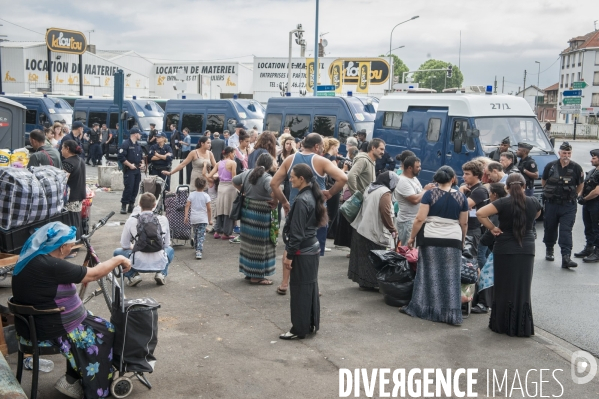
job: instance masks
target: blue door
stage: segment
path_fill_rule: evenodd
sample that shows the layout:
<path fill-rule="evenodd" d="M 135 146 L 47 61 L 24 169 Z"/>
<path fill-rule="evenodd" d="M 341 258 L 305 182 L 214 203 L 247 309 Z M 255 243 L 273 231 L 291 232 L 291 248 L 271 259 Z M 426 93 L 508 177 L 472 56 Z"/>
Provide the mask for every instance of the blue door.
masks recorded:
<path fill-rule="evenodd" d="M 411 136 L 412 147 L 418 147 L 420 156 L 422 169 L 419 176 L 419 180 L 423 183 L 431 182 L 433 176 L 438 169 L 445 164 L 446 146 L 446 134 L 448 119 L 448 110 L 429 110 L 422 112 L 417 112 L 420 117 L 414 120 L 414 125 Z"/>

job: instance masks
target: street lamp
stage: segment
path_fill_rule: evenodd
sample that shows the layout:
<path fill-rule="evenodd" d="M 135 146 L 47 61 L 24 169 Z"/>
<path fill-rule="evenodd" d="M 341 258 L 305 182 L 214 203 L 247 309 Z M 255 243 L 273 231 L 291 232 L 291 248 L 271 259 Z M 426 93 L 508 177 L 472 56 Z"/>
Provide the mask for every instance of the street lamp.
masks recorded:
<path fill-rule="evenodd" d="M 395 50 L 400 49 L 405 47 L 405 45 L 404 45 L 397 47 L 393 49 L 388 53 L 387 52 L 387 56 L 391 56 L 391 52 Z"/>
<path fill-rule="evenodd" d="M 391 31 L 390 38 L 389 55 L 392 51 L 392 37 L 394 29 L 398 26 L 405 23 L 415 19 L 419 18 L 419 16 L 413 16 L 413 17 L 405 21 L 401 22 L 394 26 L 394 27 Z M 390 79 L 389 82 L 389 90 L 391 90 L 391 81 L 392 79 Z M 392 76 L 390 77 L 392 78 Z"/>
<path fill-rule="evenodd" d="M 538 69 L 537 84 L 535 100 L 535 112 L 537 115 L 538 118 L 538 94 L 540 78 L 540 67 L 541 63 L 538 61 L 536 61 L 534 62 L 538 64 Z"/>
<path fill-rule="evenodd" d="M 88 44 L 91 44 L 91 33 L 95 32 L 95 30 L 88 30 L 85 32 L 88 32 Z"/>
<path fill-rule="evenodd" d="M 294 33 L 297 38 L 296 42 L 301 45 L 305 47 L 305 42 L 303 36 L 304 31 L 302 27 L 302 24 L 298 24 L 296 29 L 289 32 L 289 45 L 288 68 L 288 74 L 287 93 L 290 93 L 291 89 L 291 69 L 292 47 L 292 39 Z"/>

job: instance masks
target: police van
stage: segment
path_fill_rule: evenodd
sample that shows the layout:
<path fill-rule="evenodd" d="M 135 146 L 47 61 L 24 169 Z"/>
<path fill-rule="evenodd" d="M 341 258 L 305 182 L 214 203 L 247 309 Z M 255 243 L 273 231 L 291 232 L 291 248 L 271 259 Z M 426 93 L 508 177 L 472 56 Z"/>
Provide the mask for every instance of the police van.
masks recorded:
<path fill-rule="evenodd" d="M 2 97 L 6 98 L 21 104 L 27 108 L 26 114 L 25 137 L 28 138 L 30 131 L 37 129 L 42 130 L 46 127 L 50 127 L 55 122 L 65 123 L 70 126 L 72 124 L 73 110 L 67 102 L 60 98 L 46 95 L 24 95 L 3 95 Z"/>
<path fill-rule="evenodd" d="M 180 133 L 184 128 L 189 128 L 192 144 L 196 144 L 205 131 L 218 132 L 222 134 L 224 130 L 228 130 L 232 133 L 235 129 L 235 125 L 239 122 L 243 123 L 247 130 L 255 128 L 261 133 L 265 109 L 258 101 L 246 99 L 238 99 L 235 95 L 233 99 L 189 99 L 185 98 L 167 100 L 166 105 L 164 123 L 164 130 L 170 140 L 171 130 L 169 125 L 174 124 Z"/>
<path fill-rule="evenodd" d="M 526 142 L 534 146 L 529 155 L 535 159 L 540 175 L 548 163 L 557 159 L 555 152 L 538 121 L 529 104 L 521 97 L 502 95 L 450 93 L 428 94 L 401 93 L 385 96 L 380 101 L 374 127 L 373 137 L 383 139 L 386 144 L 386 150 L 393 156 L 405 150 L 412 150 L 421 160 L 422 169 L 418 178 L 423 184 L 431 181 L 436 170 L 443 165 L 451 166 L 458 176 L 462 176 L 462 165 L 478 156 L 488 156 L 490 152 L 496 149 L 505 137 L 509 137 L 513 152 L 517 151 L 517 142 Z M 541 182 L 539 178 L 535 183 L 535 196 L 540 198 L 542 193 Z"/>
<path fill-rule="evenodd" d="M 315 132 L 327 137 L 336 137 L 343 145 L 347 138 L 354 135 L 357 131 L 365 129 L 368 137 L 372 135 L 378 99 L 371 97 L 358 97 L 349 92 L 347 96 L 323 97 L 290 97 L 272 98 L 268 100 L 264 122 L 264 130 L 281 132 L 288 127 L 292 136 L 302 139 L 308 133 Z"/>
<path fill-rule="evenodd" d="M 133 126 L 137 126 L 142 132 L 142 136 L 140 142 L 145 153 L 148 149 L 147 142 L 151 122 L 155 124 L 157 129 L 160 130 L 163 122 L 164 111 L 153 100 L 140 100 L 133 96 L 133 99 L 125 99 L 123 102 L 123 112 L 127 112 L 126 117 L 125 129 L 123 132 L 123 140 L 129 139 L 129 131 Z M 97 99 L 89 98 L 76 100 L 74 110 L 74 121 L 80 121 L 90 128 L 95 122 L 100 125 L 105 124 L 115 134 L 118 121 L 118 108 L 112 99 Z M 115 154 L 117 151 L 118 142 L 114 140 L 110 147 L 110 154 Z"/>

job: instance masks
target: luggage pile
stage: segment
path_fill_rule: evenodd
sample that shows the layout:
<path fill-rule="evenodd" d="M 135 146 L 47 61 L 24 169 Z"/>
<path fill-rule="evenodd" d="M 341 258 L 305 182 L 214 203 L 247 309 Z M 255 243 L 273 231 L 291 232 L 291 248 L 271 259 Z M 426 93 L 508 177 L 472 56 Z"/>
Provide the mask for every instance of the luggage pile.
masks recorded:
<path fill-rule="evenodd" d="M 0 198 L 0 229 L 8 230 L 42 221 L 60 213 L 64 206 L 63 199 L 68 175 L 63 170 L 50 166 L 32 167 L 28 169 L 18 168 L 0 168 L 0 190 L 3 194 Z"/>

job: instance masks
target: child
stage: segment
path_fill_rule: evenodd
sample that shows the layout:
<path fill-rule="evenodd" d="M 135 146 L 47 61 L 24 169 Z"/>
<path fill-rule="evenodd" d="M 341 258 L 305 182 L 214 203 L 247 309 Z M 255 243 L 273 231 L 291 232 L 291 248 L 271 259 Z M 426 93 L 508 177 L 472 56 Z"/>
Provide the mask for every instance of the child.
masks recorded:
<path fill-rule="evenodd" d="M 202 259 L 203 244 L 205 240 L 206 227 L 213 224 L 211 218 L 211 199 L 209 195 L 204 192 L 207 182 L 206 177 L 200 176 L 194 182 L 196 190 L 195 192 L 190 193 L 185 208 L 185 223 L 191 222 L 195 233 L 196 259 Z M 191 214 L 189 212 L 191 207 Z"/>

